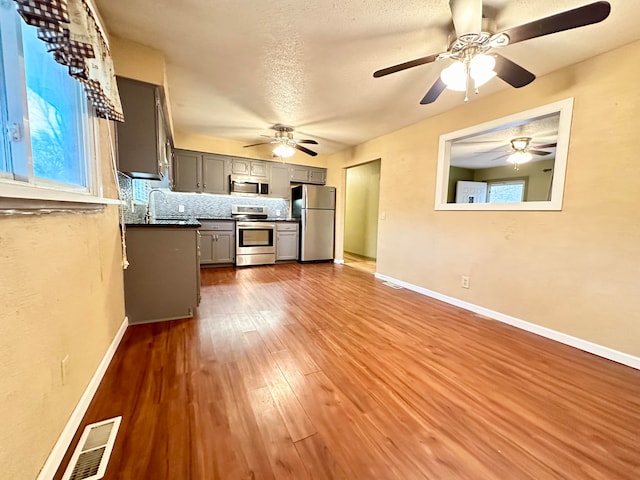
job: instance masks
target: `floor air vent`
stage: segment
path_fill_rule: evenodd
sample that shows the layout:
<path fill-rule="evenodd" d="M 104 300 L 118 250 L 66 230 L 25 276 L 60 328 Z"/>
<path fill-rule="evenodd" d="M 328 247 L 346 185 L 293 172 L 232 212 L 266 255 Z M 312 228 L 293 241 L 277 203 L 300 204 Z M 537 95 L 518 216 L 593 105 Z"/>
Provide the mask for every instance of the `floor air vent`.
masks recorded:
<path fill-rule="evenodd" d="M 111 454 L 117 433 L 122 417 L 117 417 L 92 424 L 86 426 L 62 479 L 63 480 L 97 480 L 103 478 L 105 473 L 108 461 Z"/>
<path fill-rule="evenodd" d="M 403 287 L 399 285 L 387 281 L 385 281 L 381 283 L 384 285 L 395 289 L 402 289 Z"/>

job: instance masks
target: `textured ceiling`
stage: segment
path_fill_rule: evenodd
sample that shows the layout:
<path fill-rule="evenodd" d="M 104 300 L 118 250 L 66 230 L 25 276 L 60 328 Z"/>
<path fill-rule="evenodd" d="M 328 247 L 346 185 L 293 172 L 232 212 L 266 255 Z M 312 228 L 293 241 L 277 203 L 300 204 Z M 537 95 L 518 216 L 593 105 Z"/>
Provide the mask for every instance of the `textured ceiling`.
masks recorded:
<path fill-rule="evenodd" d="M 408 0 L 400 2 L 385 0 L 277 0 L 182 0 L 96 0 L 110 33 L 162 50 L 166 59 L 175 130 L 255 143 L 261 134 L 273 134 L 269 127 L 276 123 L 294 125 L 298 138 L 313 138 L 319 141 L 318 153 L 328 154 L 398 129 L 462 104 L 463 93 L 445 91 L 434 104 L 423 106 L 418 103 L 440 73 L 441 63 L 420 66 L 375 80 L 371 74 L 378 69 L 445 50 L 452 23 L 447 0 Z M 602 23 L 527 41 L 504 48 L 499 52 L 539 76 L 639 39 L 640 0 L 611 0 L 612 14 Z M 590 0 L 484 0 L 484 12 L 495 18 L 500 30 L 587 4 Z M 501 89 L 511 88 L 498 78 L 481 87 L 480 96 L 486 96 Z"/>

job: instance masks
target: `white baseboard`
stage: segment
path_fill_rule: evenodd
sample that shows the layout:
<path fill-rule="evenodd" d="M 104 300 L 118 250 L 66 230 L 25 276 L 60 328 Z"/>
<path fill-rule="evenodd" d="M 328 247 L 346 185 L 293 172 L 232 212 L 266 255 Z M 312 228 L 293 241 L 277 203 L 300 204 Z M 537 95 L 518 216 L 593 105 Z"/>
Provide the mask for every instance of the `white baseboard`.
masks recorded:
<path fill-rule="evenodd" d="M 121 340 L 128 326 L 128 319 L 126 316 L 103 358 L 96 370 L 58 439 L 37 478 L 37 480 L 49 480 L 53 478 L 62 461 L 65 454 L 89 406 Z"/>
<path fill-rule="evenodd" d="M 334 259 L 334 263 L 337 264 L 344 264 L 344 259 Z"/>
<path fill-rule="evenodd" d="M 640 358 L 560 332 L 495 311 L 415 285 L 379 273 L 375 273 L 375 277 L 384 281 L 388 281 L 421 294 L 493 319 L 579 349 L 593 354 L 640 370 Z"/>

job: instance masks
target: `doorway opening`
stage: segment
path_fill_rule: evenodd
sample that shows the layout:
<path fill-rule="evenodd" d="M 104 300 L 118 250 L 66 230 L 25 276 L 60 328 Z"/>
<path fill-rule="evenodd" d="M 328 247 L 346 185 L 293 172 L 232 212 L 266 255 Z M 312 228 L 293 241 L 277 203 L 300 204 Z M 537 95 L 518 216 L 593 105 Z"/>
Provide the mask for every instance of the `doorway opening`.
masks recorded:
<path fill-rule="evenodd" d="M 344 259 L 345 265 L 371 273 L 376 273 L 377 252 L 378 218 L 380 183 L 380 175 L 381 161 L 380 159 L 346 169 L 345 223 L 344 234 Z"/>

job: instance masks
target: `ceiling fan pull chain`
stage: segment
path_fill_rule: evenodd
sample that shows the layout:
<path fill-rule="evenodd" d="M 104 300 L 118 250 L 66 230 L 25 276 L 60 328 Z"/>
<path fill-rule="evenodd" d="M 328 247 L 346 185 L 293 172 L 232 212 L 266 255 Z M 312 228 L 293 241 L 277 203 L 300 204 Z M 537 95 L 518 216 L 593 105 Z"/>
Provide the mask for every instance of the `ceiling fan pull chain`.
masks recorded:
<path fill-rule="evenodd" d="M 464 102 L 468 102 L 469 100 L 469 95 L 468 95 L 470 83 L 470 65 L 468 60 L 465 60 L 465 64 L 464 62 L 466 75 L 465 86 L 465 95 Z"/>

